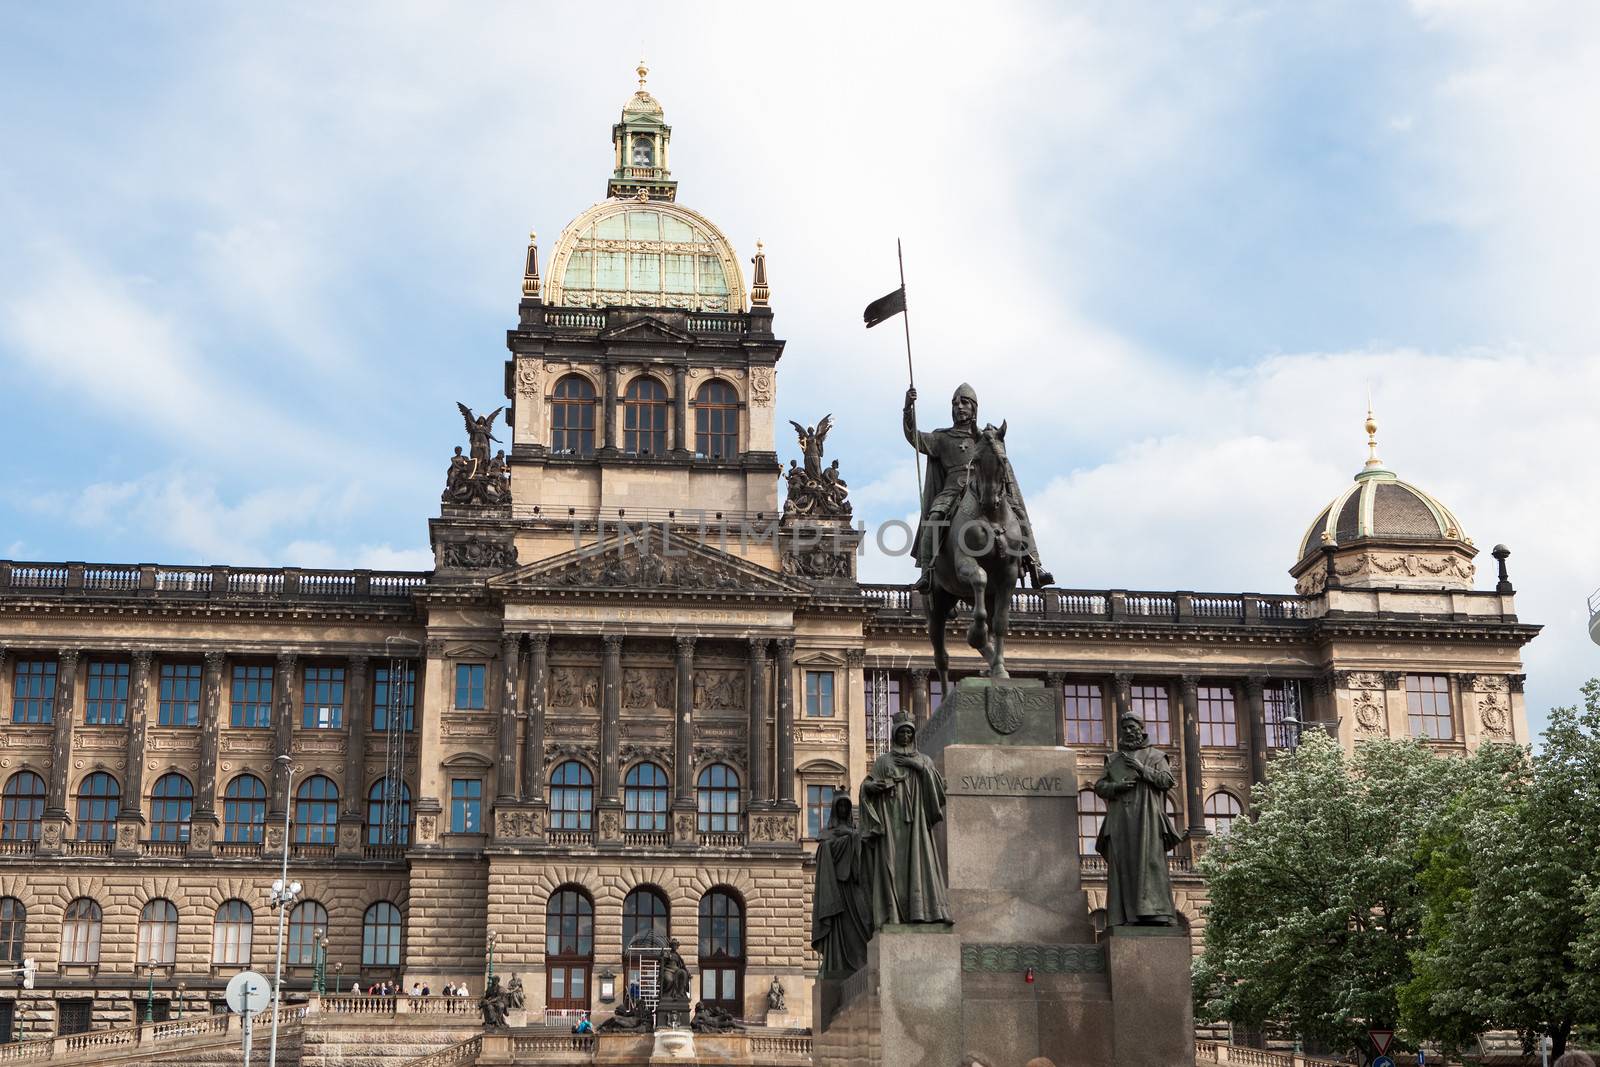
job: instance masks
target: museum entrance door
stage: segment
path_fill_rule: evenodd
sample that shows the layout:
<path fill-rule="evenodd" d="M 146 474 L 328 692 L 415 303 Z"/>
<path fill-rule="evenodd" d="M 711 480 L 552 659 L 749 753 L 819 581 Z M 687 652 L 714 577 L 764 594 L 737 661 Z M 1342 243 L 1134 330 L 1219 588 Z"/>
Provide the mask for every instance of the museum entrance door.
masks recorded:
<path fill-rule="evenodd" d="M 593 902 L 581 888 L 567 886 L 552 894 L 547 905 L 546 952 L 545 967 L 547 977 L 546 1004 L 550 1012 L 573 1013 L 589 1009 L 593 950 Z"/>

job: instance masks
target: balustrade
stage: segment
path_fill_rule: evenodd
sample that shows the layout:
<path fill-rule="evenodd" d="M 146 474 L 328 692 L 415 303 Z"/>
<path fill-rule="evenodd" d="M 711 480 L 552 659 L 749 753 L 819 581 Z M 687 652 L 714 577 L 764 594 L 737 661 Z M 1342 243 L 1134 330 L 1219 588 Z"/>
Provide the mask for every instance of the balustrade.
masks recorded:
<path fill-rule="evenodd" d="M 239 569 L 228 567 L 176 567 L 96 563 L 84 564 L 14 562 L 0 561 L 0 591 L 134 595 L 138 596 L 302 598 L 324 600 L 405 600 L 427 583 L 427 575 L 419 572 L 374 572 L 363 570 Z"/>
<path fill-rule="evenodd" d="M 594 845 L 594 832 L 590 830 L 548 830 L 546 834 L 547 842 L 553 845 L 580 846 Z"/>
<path fill-rule="evenodd" d="M 671 835 L 669 831 L 625 831 L 623 836 L 624 844 L 629 846 L 650 847 L 668 847 L 671 843 Z"/>
<path fill-rule="evenodd" d="M 188 849 L 188 842 L 182 841 L 145 840 L 141 843 L 143 852 L 147 856 L 171 858 L 186 856 Z"/>
<path fill-rule="evenodd" d="M 743 832 L 702 832 L 698 834 L 700 846 L 721 849 L 734 849 L 744 847 L 745 841 Z"/>

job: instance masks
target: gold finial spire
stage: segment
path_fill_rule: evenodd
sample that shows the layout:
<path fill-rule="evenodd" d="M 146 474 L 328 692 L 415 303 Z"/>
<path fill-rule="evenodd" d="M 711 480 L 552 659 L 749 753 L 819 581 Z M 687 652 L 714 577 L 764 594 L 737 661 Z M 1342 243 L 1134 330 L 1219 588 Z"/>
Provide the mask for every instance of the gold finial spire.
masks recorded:
<path fill-rule="evenodd" d="M 1369 455 L 1364 465 L 1365 469 L 1381 469 L 1383 465 L 1377 454 L 1376 435 L 1378 427 L 1373 411 L 1370 386 L 1368 390 L 1368 404 L 1365 425 L 1365 429 L 1368 436 Z"/>
<path fill-rule="evenodd" d="M 770 296 L 770 288 L 767 281 L 766 260 L 763 242 L 758 239 L 756 243 L 756 253 L 752 261 L 754 267 L 750 295 L 751 306 L 765 306 L 769 304 Z"/>
<path fill-rule="evenodd" d="M 643 58 L 641 58 L 636 69 L 639 82 L 639 88 L 642 92 L 645 88 L 646 80 L 649 70 Z"/>
<path fill-rule="evenodd" d="M 523 294 L 525 298 L 535 299 L 539 298 L 540 282 L 538 260 L 537 237 L 536 232 L 530 229 L 523 287 Z"/>

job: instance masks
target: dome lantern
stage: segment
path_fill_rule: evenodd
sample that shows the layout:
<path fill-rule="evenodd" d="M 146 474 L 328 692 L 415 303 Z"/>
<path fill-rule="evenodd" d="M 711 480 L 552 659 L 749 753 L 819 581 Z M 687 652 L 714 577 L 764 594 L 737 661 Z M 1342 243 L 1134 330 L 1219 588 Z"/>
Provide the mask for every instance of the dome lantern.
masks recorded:
<path fill-rule="evenodd" d="M 613 126 L 614 170 L 607 187 L 607 196 L 617 198 L 640 198 L 672 202 L 675 198 L 677 182 L 670 177 L 667 158 L 672 128 L 664 123 L 664 112 L 660 102 L 644 88 L 649 70 L 642 58 L 636 70 L 639 87 L 623 108 L 620 121 Z"/>

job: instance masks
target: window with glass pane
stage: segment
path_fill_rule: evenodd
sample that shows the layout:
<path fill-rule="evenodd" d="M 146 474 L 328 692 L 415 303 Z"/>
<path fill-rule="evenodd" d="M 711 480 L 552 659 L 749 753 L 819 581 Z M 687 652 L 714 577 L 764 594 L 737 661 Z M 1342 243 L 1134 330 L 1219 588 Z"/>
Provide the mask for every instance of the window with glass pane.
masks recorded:
<path fill-rule="evenodd" d="M 828 827 L 832 817 L 832 806 L 837 790 L 834 785 L 817 785 L 807 784 L 806 789 L 807 837 L 819 838 Z"/>
<path fill-rule="evenodd" d="M 552 430 L 550 446 L 553 454 L 564 455 L 591 456 L 595 451 L 596 394 L 593 384 L 582 375 L 569 375 L 560 380 L 553 391 L 551 405 Z M 587 259 L 588 253 L 580 253 Z"/>
<path fill-rule="evenodd" d="M 1288 682 L 1281 685 L 1266 687 L 1264 691 L 1264 709 L 1266 744 L 1269 749 L 1287 749 L 1295 747 L 1299 740 L 1299 728 L 1303 717 L 1300 713 L 1299 691 L 1296 683 Z"/>
<path fill-rule="evenodd" d="M 178 926 L 177 909 L 171 901 L 158 898 L 147 903 L 140 913 L 136 962 L 140 964 L 169 965 L 175 963 Z"/>
<path fill-rule="evenodd" d="M 1452 739 L 1454 735 L 1448 676 L 1408 674 L 1405 679 L 1410 735 L 1414 737 L 1442 740 Z"/>
<path fill-rule="evenodd" d="M 699 906 L 699 963 L 701 971 L 701 1000 L 724 1008 L 736 1014 L 742 1012 L 742 980 L 745 960 L 743 935 L 744 921 L 741 900 L 731 892 L 715 889 L 702 896 Z"/>
<path fill-rule="evenodd" d="M 1232 689 L 1227 687 L 1199 686 L 1197 692 L 1199 736 L 1201 746 L 1220 747 L 1238 747 L 1236 706 Z"/>
<path fill-rule="evenodd" d="M 0 898 L 0 959 L 13 965 L 20 965 L 24 957 L 26 925 L 26 908 L 18 898 L 8 897 Z"/>
<path fill-rule="evenodd" d="M 455 696 L 454 707 L 459 710 L 481 710 L 485 708 L 485 690 L 486 664 L 478 663 L 462 663 L 455 666 Z"/>
<path fill-rule="evenodd" d="M 78 898 L 70 903 L 65 911 L 62 925 L 60 963 L 72 965 L 89 965 L 98 964 L 100 957 L 102 914 L 100 906 L 91 898 Z"/>
<path fill-rule="evenodd" d="M 1165 686 L 1155 685 L 1132 685 L 1130 689 L 1130 709 L 1143 720 L 1149 741 L 1152 745 L 1169 746 L 1173 745 L 1172 720 L 1169 689 Z"/>
<path fill-rule="evenodd" d="M 695 449 L 698 456 L 716 459 L 734 458 L 738 453 L 739 417 L 737 395 L 732 386 L 720 380 L 714 379 L 705 383 L 697 393 L 695 408 L 696 432 Z"/>
<path fill-rule="evenodd" d="M 162 663 L 159 670 L 159 699 L 158 724 L 170 726 L 198 726 L 202 670 L 200 664 Z"/>
<path fill-rule="evenodd" d="M 325 776 L 317 775 L 306 780 L 297 788 L 294 817 L 294 840 L 300 844 L 336 844 L 339 792 L 333 781 Z"/>
<path fill-rule="evenodd" d="M 302 725 L 306 728 L 329 729 L 340 729 L 342 725 L 345 679 L 345 669 L 341 667 L 307 667 L 304 672 L 302 714 Z"/>
<path fill-rule="evenodd" d="M 232 672 L 230 724 L 234 727 L 263 728 L 270 727 L 274 682 L 274 668 L 269 665 L 235 665 Z"/>
<path fill-rule="evenodd" d="M 286 962 L 292 965 L 313 965 L 316 961 L 316 938 L 318 933 L 326 930 L 328 925 L 328 914 L 326 909 L 317 901 L 303 901 L 291 910 L 288 921 L 288 945 Z"/>
<path fill-rule="evenodd" d="M 1097 855 L 1096 842 L 1103 823 L 1107 809 L 1106 802 L 1096 794 L 1092 788 L 1085 788 L 1080 790 L 1077 796 L 1078 820 L 1078 847 L 1080 857 L 1089 857 Z"/>
<path fill-rule="evenodd" d="M 1102 691 L 1100 686 L 1091 684 L 1068 683 L 1064 686 L 1063 701 L 1065 721 L 1065 736 L 1067 744 L 1100 745 L 1105 743 L 1106 735 Z"/>
<path fill-rule="evenodd" d="M 53 723 L 53 707 L 58 664 L 52 661 L 19 660 L 14 667 L 13 686 L 13 723 Z"/>
<path fill-rule="evenodd" d="M 718 763 L 705 768 L 699 775 L 697 786 L 698 830 L 703 833 L 732 833 L 741 830 L 740 778 L 730 766 Z"/>
<path fill-rule="evenodd" d="M 374 783 L 369 792 L 367 822 L 367 843 L 377 845 L 408 845 L 410 841 L 411 817 L 411 798 L 407 784 L 386 778 Z"/>
<path fill-rule="evenodd" d="M 226 901 L 217 909 L 214 920 L 212 961 L 214 965 L 250 966 L 253 941 L 253 911 L 243 900 L 231 899 Z"/>
<path fill-rule="evenodd" d="M 640 376 L 629 383 L 624 395 L 624 423 L 623 446 L 625 453 L 641 455 L 664 455 L 667 450 L 667 427 L 668 413 L 667 390 L 660 382 L 647 376 Z"/>
<path fill-rule="evenodd" d="M 400 701 L 399 712 L 403 717 L 405 731 L 411 732 L 415 730 L 416 682 L 416 666 L 409 662 L 403 673 L 402 684 L 397 692 L 392 691 L 390 685 L 390 667 L 377 668 L 374 673 L 374 699 L 372 715 L 372 728 L 376 731 L 385 731 L 397 696 Z"/>
<path fill-rule="evenodd" d="M 1230 831 L 1235 821 L 1242 813 L 1240 802 L 1228 792 L 1219 791 L 1209 795 L 1204 804 L 1204 819 L 1207 830 L 1213 835 L 1225 834 Z"/>
<path fill-rule="evenodd" d="M 4 787 L 0 813 L 0 840 L 38 840 L 40 836 L 43 810 L 46 798 L 46 786 L 41 776 L 31 771 L 19 771 L 9 778 Z"/>
<path fill-rule="evenodd" d="M 805 671 L 806 698 L 806 716 L 811 717 L 834 717 L 834 694 L 835 674 L 831 671 L 809 671 Z"/>
<path fill-rule="evenodd" d="M 550 780 L 550 828 L 558 830 L 592 830 L 594 796 L 592 775 L 587 767 L 576 761 L 566 761 L 557 767 Z"/>
<path fill-rule="evenodd" d="M 194 793 L 191 783 L 182 775 L 175 772 L 163 776 L 158 780 L 151 794 L 151 841 L 181 842 L 189 840 Z"/>
<path fill-rule="evenodd" d="M 79 789 L 77 804 L 75 833 L 78 840 L 89 841 L 112 841 L 115 836 L 115 824 L 120 805 L 120 786 L 116 780 L 105 772 L 96 772 L 85 778 Z"/>
<path fill-rule="evenodd" d="M 250 774 L 244 774 L 233 779 L 226 788 L 224 796 L 224 842 L 259 843 L 263 840 L 266 809 L 266 788 L 261 780 Z"/>
<path fill-rule="evenodd" d="M 451 831 L 458 833 L 476 833 L 481 832 L 482 781 L 478 779 L 458 779 L 451 780 Z"/>
<path fill-rule="evenodd" d="M 400 965 L 402 924 L 400 910 L 391 902 L 381 901 L 370 906 L 365 913 L 363 921 L 362 966 L 367 967 L 396 967 Z"/>
<path fill-rule="evenodd" d="M 629 769 L 624 782 L 625 830 L 663 832 L 667 830 L 668 780 L 665 771 L 656 764 L 646 761 Z"/>
<path fill-rule="evenodd" d="M 547 906 L 546 942 L 547 1006 L 554 1010 L 582 1010 L 588 1008 L 588 977 L 593 958 L 593 904 L 586 894 L 574 888 L 562 888 L 550 896 Z"/>
<path fill-rule="evenodd" d="M 639 971 L 636 965 L 637 957 L 630 956 L 628 951 L 636 938 L 645 933 L 653 933 L 663 940 L 669 938 L 669 907 L 664 896 L 652 888 L 637 888 L 628 894 L 624 901 L 622 946 L 628 969 L 626 983 L 638 982 Z"/>
<path fill-rule="evenodd" d="M 129 685 L 130 664 L 126 661 L 92 661 L 86 666 L 84 723 L 94 725 L 120 725 L 125 722 Z"/>

